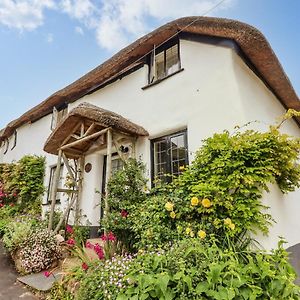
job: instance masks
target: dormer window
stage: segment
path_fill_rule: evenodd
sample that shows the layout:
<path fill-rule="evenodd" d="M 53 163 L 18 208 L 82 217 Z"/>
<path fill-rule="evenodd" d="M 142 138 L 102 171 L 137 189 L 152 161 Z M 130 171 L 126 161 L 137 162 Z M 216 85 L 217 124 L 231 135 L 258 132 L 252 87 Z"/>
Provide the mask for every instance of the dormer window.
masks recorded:
<path fill-rule="evenodd" d="M 51 124 L 51 130 L 54 130 L 56 127 L 67 113 L 67 106 L 65 103 L 64 105 L 58 108 L 54 107 L 53 108 Z"/>
<path fill-rule="evenodd" d="M 180 57 L 179 48 L 179 39 L 175 40 L 172 40 L 157 48 L 154 47 L 153 51 L 150 58 L 149 69 L 149 84 L 159 81 L 177 72 L 181 69 Z"/>

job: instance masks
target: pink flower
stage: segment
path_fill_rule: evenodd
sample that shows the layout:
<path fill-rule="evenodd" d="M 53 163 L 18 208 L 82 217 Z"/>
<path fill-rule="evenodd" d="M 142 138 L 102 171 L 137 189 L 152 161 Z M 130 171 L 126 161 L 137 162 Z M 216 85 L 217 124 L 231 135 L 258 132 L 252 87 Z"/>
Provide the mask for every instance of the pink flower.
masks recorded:
<path fill-rule="evenodd" d="M 101 237 L 101 240 L 104 241 L 116 241 L 116 237 L 115 236 L 112 232 L 109 232 L 106 236 L 104 233 Z"/>
<path fill-rule="evenodd" d="M 97 243 L 96 245 L 95 243 L 94 250 L 98 256 L 100 260 L 104 259 L 104 252 L 101 246 Z"/>
<path fill-rule="evenodd" d="M 66 231 L 71 234 L 75 233 L 74 232 L 74 228 L 73 230 L 72 226 L 68 225 L 66 227 Z"/>
<path fill-rule="evenodd" d="M 82 265 L 82 269 L 85 271 L 89 268 L 87 264 L 84 262 Z"/>
<path fill-rule="evenodd" d="M 17 193 L 13 193 L 13 197 L 17 197 Z"/>
<path fill-rule="evenodd" d="M 86 241 L 85 247 L 91 249 L 95 248 L 94 247 L 93 244 L 92 244 L 88 241 Z"/>
<path fill-rule="evenodd" d="M 116 241 L 116 239 L 115 235 L 111 232 L 109 232 L 108 236 L 108 240 L 111 241 Z"/>
<path fill-rule="evenodd" d="M 44 274 L 44 276 L 48 278 L 51 274 L 51 272 L 47 271 L 45 271 Z"/>
<path fill-rule="evenodd" d="M 102 241 L 107 241 L 108 240 L 108 236 L 104 234 L 100 237 Z"/>
<path fill-rule="evenodd" d="M 75 241 L 75 240 L 71 238 L 67 240 L 67 244 L 70 246 L 74 246 L 76 242 Z"/>
<path fill-rule="evenodd" d="M 127 218 L 129 213 L 127 211 L 123 209 L 122 209 L 120 213 L 121 217 L 126 218 Z"/>

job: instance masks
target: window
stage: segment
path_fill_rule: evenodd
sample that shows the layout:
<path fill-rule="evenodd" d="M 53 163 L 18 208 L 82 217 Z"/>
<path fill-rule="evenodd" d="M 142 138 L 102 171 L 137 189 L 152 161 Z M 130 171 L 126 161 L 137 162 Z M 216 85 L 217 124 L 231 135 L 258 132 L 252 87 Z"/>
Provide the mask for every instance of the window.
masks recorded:
<path fill-rule="evenodd" d="M 173 176 L 178 176 L 183 171 L 182 168 L 188 164 L 187 134 L 185 130 L 171 135 L 166 136 L 153 140 L 151 144 L 152 160 L 152 180 L 160 182 L 167 182 L 171 181 Z"/>
<path fill-rule="evenodd" d="M 67 113 L 67 106 L 65 103 L 61 108 L 57 109 L 56 107 L 53 107 L 52 117 L 51 124 L 51 130 L 54 130 L 59 123 Z"/>
<path fill-rule="evenodd" d="M 175 73 L 181 69 L 179 47 L 179 40 L 174 40 L 165 44 L 158 48 L 153 50 L 150 60 L 149 67 L 149 84 L 154 83 L 152 82 L 158 81 L 167 77 Z"/>
<path fill-rule="evenodd" d="M 13 144 L 11 148 L 12 151 L 16 146 L 17 142 L 17 131 L 14 131 L 13 138 Z"/>
<path fill-rule="evenodd" d="M 9 140 L 6 138 L 4 142 L 4 148 L 5 146 L 3 154 L 6 154 L 8 152 L 9 146 Z"/>
<path fill-rule="evenodd" d="M 112 153 L 111 170 L 111 174 L 113 175 L 118 171 L 123 169 L 124 163 L 123 161 L 119 156 L 117 152 L 116 153 Z M 105 194 L 106 182 L 106 178 L 107 160 L 107 155 L 105 155 L 104 158 L 103 167 L 102 186 L 102 194 Z"/>
<path fill-rule="evenodd" d="M 56 170 L 57 166 L 54 166 L 50 168 L 50 174 L 48 188 L 47 198 L 47 202 L 48 204 L 51 203 L 51 196 L 53 184 L 54 177 Z M 62 163 L 60 170 L 60 174 L 59 179 L 58 188 L 63 188 L 63 165 Z M 60 203 L 61 201 L 60 197 L 61 193 L 59 191 L 56 195 L 56 203 Z"/>

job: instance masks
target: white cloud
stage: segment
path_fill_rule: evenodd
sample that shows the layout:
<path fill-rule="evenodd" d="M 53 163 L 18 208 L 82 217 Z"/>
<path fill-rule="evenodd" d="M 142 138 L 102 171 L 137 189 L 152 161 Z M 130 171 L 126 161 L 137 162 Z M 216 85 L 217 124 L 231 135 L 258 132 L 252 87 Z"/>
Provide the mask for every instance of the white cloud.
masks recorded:
<path fill-rule="evenodd" d="M 8 27 L 17 29 L 21 31 L 26 30 L 33 30 L 42 25 L 44 20 L 44 15 L 43 13 L 45 9 L 51 9 L 55 8 L 55 2 L 52 0 L 0 0 L 0 23 Z"/>
<path fill-rule="evenodd" d="M 82 27 L 78 26 L 75 27 L 75 32 L 80 35 L 84 35 L 84 29 L 83 31 Z"/>
<path fill-rule="evenodd" d="M 46 42 L 50 44 L 54 41 L 54 37 L 52 33 L 48 33 L 50 34 L 47 34 L 46 38 Z"/>
<path fill-rule="evenodd" d="M 152 19 L 159 22 L 165 21 L 165 22 L 176 18 L 191 15 L 202 15 L 214 7 L 218 6 L 214 9 L 213 14 L 222 9 L 228 8 L 236 0 L 227 0 L 218 5 L 221 0 L 163 0 L 102 0 L 102 6 L 98 17 L 98 21 L 95 25 L 96 29 L 96 37 L 99 45 L 102 47 L 112 51 L 119 49 L 131 41 L 152 29 L 148 24 L 147 20 Z"/>
<path fill-rule="evenodd" d="M 92 15 L 93 15 L 96 9 L 96 8 L 92 1 L 90 0 L 61 0 L 61 1 L 60 5 L 63 11 L 73 18 L 78 19 L 84 22 L 87 22 Z"/>
<path fill-rule="evenodd" d="M 83 35 L 84 33 L 83 29 L 94 30 L 97 42 L 99 46 L 110 51 L 114 51 L 119 49 L 138 37 L 153 29 L 150 24 L 166 22 L 176 18 L 191 15 L 202 15 L 215 6 L 222 0 L 133 0 L 0 0 L 0 23 L 9 27 L 21 30 L 33 30 L 42 25 L 44 20 L 44 11 L 47 9 L 55 9 L 67 15 L 78 22 L 78 26 L 75 27 L 75 33 Z M 209 14 L 214 14 L 233 5 L 238 0 L 225 0 Z M 53 37 L 48 39 L 53 40 Z"/>

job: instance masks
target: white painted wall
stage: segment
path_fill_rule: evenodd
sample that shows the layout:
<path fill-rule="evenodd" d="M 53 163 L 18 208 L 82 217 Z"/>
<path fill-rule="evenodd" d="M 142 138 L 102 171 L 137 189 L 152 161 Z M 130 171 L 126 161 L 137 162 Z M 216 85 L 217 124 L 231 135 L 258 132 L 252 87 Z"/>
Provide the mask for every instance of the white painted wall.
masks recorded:
<path fill-rule="evenodd" d="M 201 145 L 201 141 L 215 133 L 227 129 L 232 131 L 235 125 L 242 125 L 248 122 L 258 120 L 262 122 L 250 124 L 251 128 L 266 130 L 271 123 L 285 111 L 281 104 L 241 59 L 234 50 L 230 48 L 182 40 L 180 44 L 183 71 L 147 89 L 142 89 L 147 83 L 148 68 L 146 66 L 127 76 L 71 104 L 69 109 L 83 102 L 88 102 L 98 106 L 118 113 L 145 128 L 150 133 L 150 139 L 174 132 L 184 128 L 188 129 L 188 144 L 191 161 L 195 152 Z M 300 219 L 296 217 L 296 213 L 300 208 L 300 204 L 296 201 L 300 191 L 284 196 L 274 186 L 270 194 L 264 195 L 264 202 L 272 204 L 271 212 L 278 223 L 271 230 L 270 236 L 266 238 L 259 237 L 262 244 L 268 248 L 275 246 L 278 234 L 285 236 L 291 245 L 300 242 L 296 232 L 300 230 Z M 99 209 L 96 205 L 100 200 L 99 195 L 94 190 L 101 190 L 102 180 L 102 153 L 86 156 L 86 162 L 91 162 L 93 166 L 92 172 L 85 174 L 83 194 L 81 201 L 81 207 L 88 220 L 94 225 L 98 225 Z M 17 150 L 3 158 L 3 161 L 10 161 L 28 153 L 42 153 L 42 146 L 50 132 L 50 117 L 48 116 L 30 125 L 26 125 L 19 129 Z M 138 142 L 137 153 L 147 165 L 147 175 L 150 175 L 150 140 L 146 138 L 140 138 Z M 290 134 L 299 136 L 300 130 L 293 121 L 289 121 L 283 129 Z M 52 156 L 47 155 L 48 164 L 55 163 Z M 37 139 L 33 139 L 32 135 L 37 135 Z M 30 138 L 32 145 L 27 144 Z"/>

